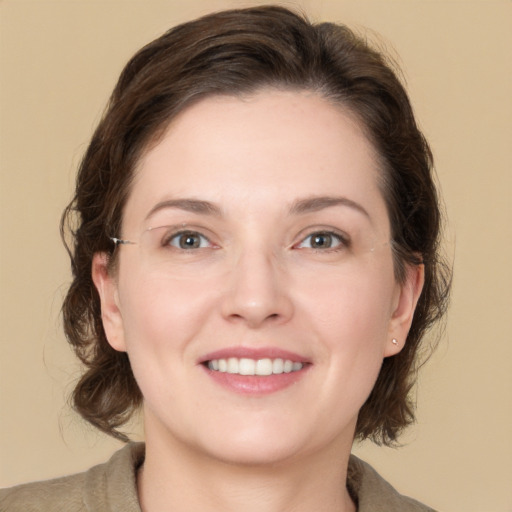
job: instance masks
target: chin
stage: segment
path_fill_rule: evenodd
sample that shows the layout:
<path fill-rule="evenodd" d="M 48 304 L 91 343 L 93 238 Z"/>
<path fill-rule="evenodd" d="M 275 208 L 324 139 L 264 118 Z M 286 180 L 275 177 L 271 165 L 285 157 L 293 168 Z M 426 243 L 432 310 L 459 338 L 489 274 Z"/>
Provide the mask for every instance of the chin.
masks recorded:
<path fill-rule="evenodd" d="M 260 441 L 253 439 L 249 442 L 230 442 L 228 446 L 216 446 L 209 450 L 210 457 L 226 464 L 249 467 L 260 466 L 274 466 L 284 464 L 288 461 L 298 458 L 305 447 L 293 444 L 288 441 L 285 443 L 278 439 L 279 436 L 274 436 L 275 438 L 271 440 L 267 438 Z"/>
<path fill-rule="evenodd" d="M 350 448 L 353 428 L 347 429 L 347 435 L 341 435 L 328 429 L 323 431 L 317 428 L 313 430 L 297 428 L 297 422 L 293 423 L 270 421 L 265 422 L 261 420 L 248 425 L 238 425 L 232 428 L 223 427 L 211 430 L 202 438 L 202 451 L 211 458 L 228 464 L 244 466 L 278 466 L 297 461 L 302 458 L 319 454 L 326 448 L 329 450 L 333 448 L 339 452 L 335 445 L 346 445 Z M 351 438 L 348 444 L 342 441 L 347 438 Z"/>
<path fill-rule="evenodd" d="M 206 429 L 201 429 L 194 432 L 189 430 L 187 437 L 177 441 L 185 444 L 201 457 L 208 459 L 213 462 L 218 461 L 231 465 L 250 466 L 276 465 L 298 457 L 306 448 L 311 437 L 307 432 L 301 432 L 295 427 L 274 418 L 256 418 L 252 416 L 251 421 L 242 422 L 238 421 L 224 422 L 205 422 Z"/>

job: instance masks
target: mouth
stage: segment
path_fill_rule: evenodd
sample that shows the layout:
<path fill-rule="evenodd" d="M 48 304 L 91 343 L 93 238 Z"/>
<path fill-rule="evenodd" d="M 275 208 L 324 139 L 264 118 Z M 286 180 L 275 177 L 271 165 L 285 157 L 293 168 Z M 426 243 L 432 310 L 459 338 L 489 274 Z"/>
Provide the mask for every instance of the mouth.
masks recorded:
<path fill-rule="evenodd" d="M 295 353 L 271 347 L 262 347 L 257 349 L 245 347 L 230 347 L 206 355 L 198 361 L 205 370 L 208 376 L 215 382 L 228 390 L 236 393 L 256 396 L 271 394 L 287 388 L 303 379 L 312 365 L 308 359 Z"/>
<path fill-rule="evenodd" d="M 304 367 L 304 363 L 281 358 L 266 358 L 258 359 L 229 357 L 209 360 L 204 363 L 208 369 L 217 372 L 247 376 L 262 376 L 279 375 L 285 373 L 291 373 L 299 371 Z"/>

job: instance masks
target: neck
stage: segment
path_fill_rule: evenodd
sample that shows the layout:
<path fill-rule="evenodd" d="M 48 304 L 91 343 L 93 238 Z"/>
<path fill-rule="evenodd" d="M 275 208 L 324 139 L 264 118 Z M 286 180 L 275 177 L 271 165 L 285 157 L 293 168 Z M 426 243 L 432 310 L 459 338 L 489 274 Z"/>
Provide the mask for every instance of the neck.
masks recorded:
<path fill-rule="evenodd" d="M 346 444 L 335 442 L 332 448 L 321 453 L 268 464 L 242 464 L 223 461 L 203 454 L 194 449 L 175 440 L 164 439 L 146 432 L 146 460 L 138 475 L 138 486 L 139 498 L 143 512 L 166 511 L 172 508 L 172 512 L 237 512 L 241 510 L 248 512 L 312 512 L 320 510 L 324 512 L 355 512 L 355 507 L 346 489 L 347 467 L 351 448 L 341 450 L 336 444 Z"/>

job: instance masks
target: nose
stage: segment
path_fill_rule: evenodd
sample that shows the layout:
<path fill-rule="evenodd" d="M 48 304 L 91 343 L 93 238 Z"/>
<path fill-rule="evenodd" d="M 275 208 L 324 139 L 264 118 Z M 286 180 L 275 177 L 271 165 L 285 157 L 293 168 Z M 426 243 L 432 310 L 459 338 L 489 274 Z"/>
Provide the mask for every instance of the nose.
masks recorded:
<path fill-rule="evenodd" d="M 245 323 L 248 327 L 254 329 L 269 323 L 280 324 L 289 320 L 293 314 L 293 304 L 289 293 L 288 280 L 286 273 L 273 256 L 256 250 L 247 250 L 244 254 L 240 255 L 234 263 L 226 284 L 224 299 L 222 305 L 222 314 L 228 321 Z"/>

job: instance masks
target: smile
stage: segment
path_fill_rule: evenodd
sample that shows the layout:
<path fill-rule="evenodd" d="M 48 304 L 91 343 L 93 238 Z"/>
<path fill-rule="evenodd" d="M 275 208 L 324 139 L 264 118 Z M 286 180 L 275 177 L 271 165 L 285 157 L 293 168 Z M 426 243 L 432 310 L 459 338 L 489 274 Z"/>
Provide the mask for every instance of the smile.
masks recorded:
<path fill-rule="evenodd" d="M 213 359 L 207 362 L 207 367 L 211 370 L 218 372 L 250 376 L 266 376 L 297 372 L 303 368 L 303 363 L 298 362 L 294 362 L 288 359 L 277 358 L 273 359 L 267 358 L 260 359 L 240 358 L 231 357 L 226 359 Z"/>

